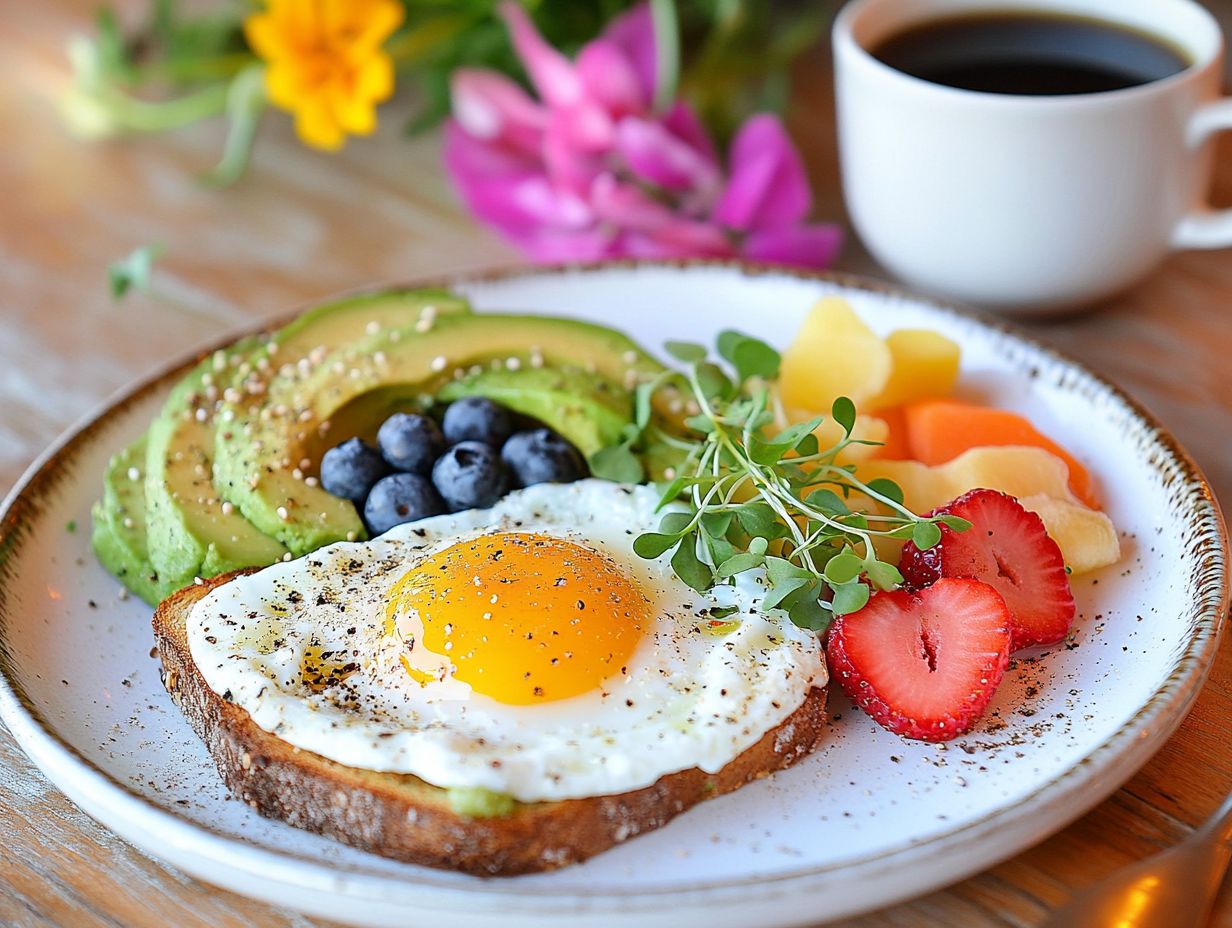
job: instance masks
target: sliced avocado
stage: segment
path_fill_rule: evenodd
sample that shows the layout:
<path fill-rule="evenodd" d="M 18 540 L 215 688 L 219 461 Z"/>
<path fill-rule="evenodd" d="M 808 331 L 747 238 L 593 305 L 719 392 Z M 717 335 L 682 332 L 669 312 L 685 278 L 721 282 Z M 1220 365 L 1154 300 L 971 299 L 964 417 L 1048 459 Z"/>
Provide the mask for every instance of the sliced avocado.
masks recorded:
<path fill-rule="evenodd" d="M 486 819 L 506 816 L 513 812 L 519 803 L 512 796 L 492 791 L 482 787 L 451 787 L 446 790 L 446 798 L 453 812 L 462 817 L 472 819 Z"/>
<path fill-rule="evenodd" d="M 261 530 L 280 539 L 296 556 L 337 540 L 366 537 L 354 505 L 292 476 L 286 467 L 274 466 L 280 461 L 298 461 L 323 443 L 343 440 L 351 436 L 330 434 L 331 417 L 364 393 L 414 385 L 427 402 L 457 371 L 497 362 L 522 366 L 572 366 L 594 373 L 628 389 L 640 379 L 657 375 L 663 367 L 623 333 L 595 324 L 557 317 L 485 314 L 439 316 L 426 332 L 413 327 L 381 331 L 338 345 L 334 351 L 307 364 L 281 369 L 256 385 L 261 402 L 225 403 L 221 415 L 227 426 L 218 430 L 214 468 L 215 485 Z"/>
<path fill-rule="evenodd" d="M 265 566 L 279 561 L 287 551 L 279 542 L 256 529 L 237 509 L 219 499 L 212 482 L 215 404 L 220 394 L 213 357 L 201 361 L 174 389 L 149 431 L 145 468 L 146 519 L 151 563 L 161 576 L 181 587 L 198 576 L 207 577 L 244 567 Z M 227 353 L 237 359 L 250 358 L 260 345 L 254 338 L 234 345 Z"/>
<path fill-rule="evenodd" d="M 146 454 L 146 436 L 142 437 L 110 459 L 104 475 L 103 498 L 92 507 L 92 547 L 103 566 L 131 591 L 149 604 L 155 605 L 177 588 L 161 578 L 151 565 L 148 555 L 145 508 L 144 483 L 142 475 Z"/>
<path fill-rule="evenodd" d="M 629 390 L 615 385 L 603 376 L 572 367 L 555 367 L 488 368 L 445 384 L 436 394 L 437 401 L 446 402 L 470 396 L 486 397 L 512 410 L 537 419 L 567 438 L 586 456 L 620 439 L 622 428 L 633 419 L 633 400 Z"/>

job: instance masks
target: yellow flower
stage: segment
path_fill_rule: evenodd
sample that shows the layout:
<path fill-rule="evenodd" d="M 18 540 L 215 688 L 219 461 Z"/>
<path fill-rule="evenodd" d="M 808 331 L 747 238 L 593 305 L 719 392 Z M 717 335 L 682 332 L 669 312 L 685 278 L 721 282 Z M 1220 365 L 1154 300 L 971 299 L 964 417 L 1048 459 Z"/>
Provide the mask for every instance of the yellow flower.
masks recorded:
<path fill-rule="evenodd" d="M 403 5 L 395 0 L 267 0 L 265 10 L 247 17 L 243 27 L 250 47 L 267 62 L 266 87 L 271 103 L 294 113 L 297 133 L 306 144 L 331 151 L 342 147 L 347 134 L 368 135 L 376 128 L 375 105 L 391 96 L 394 84 L 393 62 L 381 45 L 402 24 Z"/>

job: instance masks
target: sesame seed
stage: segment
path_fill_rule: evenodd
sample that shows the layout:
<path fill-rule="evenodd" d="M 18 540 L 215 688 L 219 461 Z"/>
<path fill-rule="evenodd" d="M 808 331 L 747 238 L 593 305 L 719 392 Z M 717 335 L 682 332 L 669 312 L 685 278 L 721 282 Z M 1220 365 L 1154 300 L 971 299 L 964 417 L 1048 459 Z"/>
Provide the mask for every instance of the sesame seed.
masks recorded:
<path fill-rule="evenodd" d="M 299 464 L 300 469 L 308 470 L 311 466 L 311 460 L 306 457 L 300 459 Z"/>
<path fill-rule="evenodd" d="M 434 372 L 439 372 L 444 370 L 447 365 L 447 359 L 443 356 L 436 356 L 431 363 L 431 370 Z"/>
<path fill-rule="evenodd" d="M 306 485 L 310 487 L 314 487 L 318 486 L 319 480 L 315 477 L 307 476 L 304 481 Z"/>
<path fill-rule="evenodd" d="M 290 552 L 286 552 L 282 557 L 282 562 L 290 562 L 292 559 L 292 555 Z"/>
<path fill-rule="evenodd" d="M 234 505 L 229 501 L 224 501 L 221 505 L 221 511 L 224 516 L 230 516 L 234 511 Z"/>
<path fill-rule="evenodd" d="M 375 335 L 379 333 L 381 327 L 378 321 L 373 320 L 368 322 L 365 328 L 366 335 Z"/>
<path fill-rule="evenodd" d="M 520 359 L 516 357 L 509 357 L 505 363 L 506 368 L 511 371 L 516 371 L 520 369 L 521 365 Z"/>
<path fill-rule="evenodd" d="M 298 468 L 294 468 L 291 473 L 293 479 L 299 480 L 303 480 L 304 476 L 303 472 Z"/>
<path fill-rule="evenodd" d="M 208 387 L 213 384 L 214 379 L 212 373 L 206 372 L 208 373 L 203 374 L 201 381 L 203 385 Z"/>
<path fill-rule="evenodd" d="M 134 527 L 134 520 L 130 517 L 125 517 L 123 520 L 123 527 L 130 529 Z"/>
<path fill-rule="evenodd" d="M 285 506 L 281 506 L 277 508 L 276 512 L 279 518 L 283 521 L 289 521 L 289 512 Z"/>
<path fill-rule="evenodd" d="M 385 365 L 387 361 L 387 357 L 383 351 L 376 351 L 373 356 L 373 361 L 378 365 Z"/>
<path fill-rule="evenodd" d="M 346 541 L 351 542 L 355 541 L 357 537 L 357 533 L 354 531 L 348 531 L 345 537 Z"/>
<path fill-rule="evenodd" d="M 273 355 L 277 354 L 280 346 L 278 342 L 274 341 L 270 341 L 267 346 L 267 350 L 268 354 Z"/>
<path fill-rule="evenodd" d="M 664 468 L 663 474 L 664 478 L 668 480 L 672 480 L 676 477 L 677 473 L 675 467 L 668 467 Z"/>
<path fill-rule="evenodd" d="M 414 327 L 417 332 L 421 333 L 425 333 L 431 330 L 434 323 L 434 319 L 422 318 L 416 322 Z"/>
<path fill-rule="evenodd" d="M 433 304 L 428 304 L 423 307 L 420 313 L 420 319 L 434 320 L 438 314 L 438 308 Z"/>
<path fill-rule="evenodd" d="M 128 478 L 133 481 L 140 479 L 141 475 L 140 470 L 135 466 L 129 468 L 127 472 Z"/>

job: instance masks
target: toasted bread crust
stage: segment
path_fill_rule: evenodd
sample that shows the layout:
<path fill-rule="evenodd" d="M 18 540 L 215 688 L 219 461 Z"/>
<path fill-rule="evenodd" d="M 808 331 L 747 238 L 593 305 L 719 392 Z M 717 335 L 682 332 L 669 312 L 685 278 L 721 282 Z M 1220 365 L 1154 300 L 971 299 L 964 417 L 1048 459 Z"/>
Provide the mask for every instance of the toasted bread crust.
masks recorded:
<path fill-rule="evenodd" d="M 159 605 L 152 620 L 166 688 L 207 748 L 230 791 L 262 814 L 392 859 L 486 876 L 504 876 L 549 870 L 587 859 L 635 835 L 655 829 L 696 804 L 788 766 L 815 749 L 825 729 L 825 689 L 815 688 L 793 714 L 714 775 L 695 768 L 663 776 L 652 786 L 618 795 L 517 805 L 510 815 L 484 819 L 468 819 L 452 811 L 444 791 L 413 776 L 375 772 L 349 767 L 294 746 L 259 728 L 247 713 L 209 688 L 190 655 L 185 623 L 193 603 L 242 571 L 179 590 Z"/>

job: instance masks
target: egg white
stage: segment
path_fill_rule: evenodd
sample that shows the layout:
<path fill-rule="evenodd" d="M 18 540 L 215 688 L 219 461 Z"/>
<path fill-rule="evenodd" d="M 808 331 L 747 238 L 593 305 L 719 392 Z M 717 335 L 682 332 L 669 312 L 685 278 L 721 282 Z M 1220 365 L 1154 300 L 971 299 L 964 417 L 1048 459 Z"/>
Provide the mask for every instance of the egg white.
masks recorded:
<path fill-rule="evenodd" d="M 356 768 L 412 774 L 440 787 L 481 787 L 529 802 L 621 793 L 650 785 L 665 774 L 694 767 L 715 773 L 792 713 L 828 677 L 818 639 L 778 614 L 760 611 L 764 579 L 750 574 L 700 595 L 676 578 L 666 558 L 646 562 L 631 550 L 635 536 L 658 525 L 655 489 L 588 480 L 566 485 L 546 484 L 511 493 L 490 510 L 473 510 L 402 525 L 370 542 L 337 544 L 224 584 L 197 603 L 188 619 L 189 650 L 209 686 L 248 712 L 259 727 L 296 746 Z M 402 667 L 397 637 L 383 634 L 390 590 L 416 561 L 466 538 L 509 530 L 561 537 L 606 554 L 639 585 L 650 601 L 651 626 L 628 661 L 627 675 L 609 678 L 598 691 L 539 705 L 507 705 L 485 697 L 451 676 L 440 684 L 419 685 Z M 306 649 L 314 647 L 356 667 L 342 682 L 314 693 L 300 678 Z M 706 634 L 699 627 L 715 606 L 735 606 L 736 629 L 725 635 Z"/>

